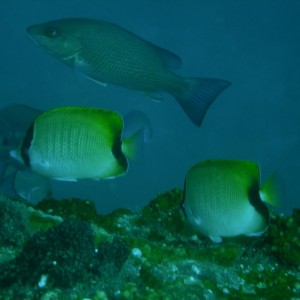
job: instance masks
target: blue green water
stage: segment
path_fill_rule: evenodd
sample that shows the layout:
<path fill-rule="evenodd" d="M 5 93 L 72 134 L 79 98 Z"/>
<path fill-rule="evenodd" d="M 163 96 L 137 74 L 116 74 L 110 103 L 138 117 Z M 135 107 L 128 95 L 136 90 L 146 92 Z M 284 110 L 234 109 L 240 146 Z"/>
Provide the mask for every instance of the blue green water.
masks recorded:
<path fill-rule="evenodd" d="M 17 102 L 44 110 L 63 105 L 85 105 L 111 109 L 124 114 L 137 109 L 146 113 L 150 118 L 154 134 L 150 143 L 145 144 L 143 157 L 141 161 L 131 163 L 128 175 L 114 180 L 96 181 L 84 181 L 76 183 L 62 182 L 53 182 L 54 196 L 60 198 L 73 196 L 94 200 L 99 211 L 107 212 L 118 207 L 139 209 L 157 194 L 176 186 L 183 188 L 185 175 L 189 168 L 202 159 L 215 158 L 234 158 L 252 160 L 260 163 L 263 181 L 275 170 L 279 172 L 285 184 L 284 211 L 289 212 L 291 208 L 299 206 L 299 156 L 300 142 L 299 133 L 300 101 L 299 70 L 300 60 L 299 1 L 264 0 L 260 1 L 183 1 L 176 0 L 156 1 L 110 1 L 106 0 L 48 1 L 8 1 L 0 1 L 1 77 L 0 94 L 2 107 Z M 24 32 L 29 25 L 66 17 L 92 17 L 116 23 L 132 31 L 150 41 L 179 55 L 184 63 L 180 75 L 222 78 L 231 81 L 232 85 L 217 98 L 208 112 L 201 128 L 195 127 L 185 116 L 173 98 L 167 95 L 162 103 L 155 103 L 139 93 L 113 86 L 103 87 L 93 83 L 36 47 Z"/>

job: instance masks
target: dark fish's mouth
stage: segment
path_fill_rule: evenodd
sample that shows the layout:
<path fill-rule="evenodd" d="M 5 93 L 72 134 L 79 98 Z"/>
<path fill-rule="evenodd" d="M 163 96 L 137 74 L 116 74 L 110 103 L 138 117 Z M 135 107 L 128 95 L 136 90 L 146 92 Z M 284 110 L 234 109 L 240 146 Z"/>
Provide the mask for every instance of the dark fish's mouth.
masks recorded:
<path fill-rule="evenodd" d="M 45 42 L 45 37 L 42 29 L 41 26 L 37 25 L 33 25 L 28 27 L 27 26 L 26 31 L 27 35 L 30 39 L 37 47 L 45 49 L 45 51 L 49 52 L 51 55 L 52 53 L 45 45 L 44 40 Z"/>
<path fill-rule="evenodd" d="M 27 35 L 28 35 L 32 40 L 37 41 L 41 38 L 45 36 L 44 31 L 44 30 L 43 26 L 37 25 L 32 25 L 26 28 L 26 30 Z"/>
<path fill-rule="evenodd" d="M 30 26 L 27 28 L 26 29 L 27 36 L 37 45 L 41 44 L 40 43 L 39 44 L 38 39 L 37 37 L 39 36 L 36 26 L 32 25 L 34 26 Z"/>
<path fill-rule="evenodd" d="M 35 25 L 33 25 L 26 28 L 26 30 L 27 34 L 32 37 L 33 35 L 37 34 L 37 29 Z"/>

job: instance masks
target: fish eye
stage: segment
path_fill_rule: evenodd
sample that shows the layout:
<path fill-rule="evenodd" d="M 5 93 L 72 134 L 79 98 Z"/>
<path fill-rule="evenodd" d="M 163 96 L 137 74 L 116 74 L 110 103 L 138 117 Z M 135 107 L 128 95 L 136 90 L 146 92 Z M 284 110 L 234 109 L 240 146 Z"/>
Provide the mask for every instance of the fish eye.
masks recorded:
<path fill-rule="evenodd" d="M 58 33 L 57 29 L 53 27 L 49 27 L 46 31 L 46 35 L 51 38 L 56 37 Z"/>

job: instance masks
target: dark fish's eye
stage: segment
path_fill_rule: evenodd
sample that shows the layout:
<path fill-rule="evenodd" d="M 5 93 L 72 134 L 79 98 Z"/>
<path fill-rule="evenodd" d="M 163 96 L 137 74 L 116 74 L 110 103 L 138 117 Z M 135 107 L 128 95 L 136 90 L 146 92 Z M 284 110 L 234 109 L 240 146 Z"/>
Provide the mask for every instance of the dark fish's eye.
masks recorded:
<path fill-rule="evenodd" d="M 53 27 L 49 27 L 48 29 L 47 27 L 46 34 L 47 36 L 51 38 L 56 37 L 58 33 L 57 29 Z"/>

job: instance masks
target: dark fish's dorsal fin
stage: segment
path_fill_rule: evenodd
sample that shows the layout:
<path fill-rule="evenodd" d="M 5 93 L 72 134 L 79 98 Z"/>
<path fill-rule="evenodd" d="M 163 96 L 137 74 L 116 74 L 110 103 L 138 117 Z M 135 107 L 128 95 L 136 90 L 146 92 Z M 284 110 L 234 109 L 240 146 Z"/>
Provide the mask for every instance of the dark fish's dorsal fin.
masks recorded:
<path fill-rule="evenodd" d="M 170 70 L 176 70 L 180 68 L 181 68 L 182 64 L 181 58 L 175 54 L 167 50 L 157 46 L 149 42 L 148 41 L 149 44 L 159 56 L 160 57 L 162 61 L 162 65 L 166 68 Z"/>

